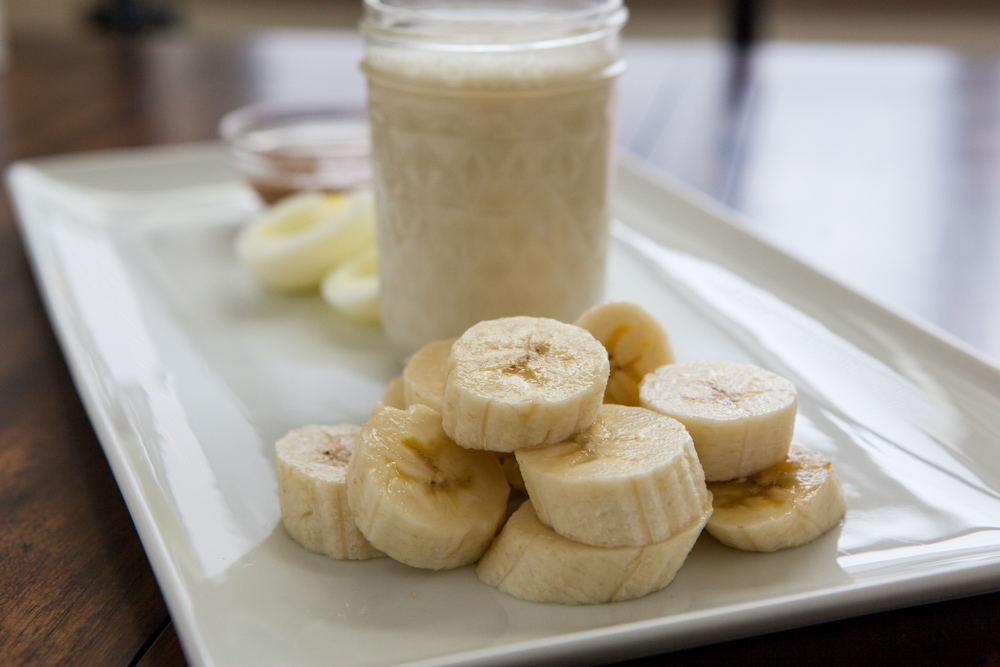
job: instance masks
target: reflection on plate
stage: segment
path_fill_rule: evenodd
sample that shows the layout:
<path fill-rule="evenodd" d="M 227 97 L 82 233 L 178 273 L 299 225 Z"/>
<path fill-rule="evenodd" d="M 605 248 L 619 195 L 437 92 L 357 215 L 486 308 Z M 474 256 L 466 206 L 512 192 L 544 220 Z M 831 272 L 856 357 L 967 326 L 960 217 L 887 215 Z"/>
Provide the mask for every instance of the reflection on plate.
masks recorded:
<path fill-rule="evenodd" d="M 720 358 L 760 364 L 796 381 L 801 397 L 795 439 L 833 459 L 848 494 L 849 511 L 842 526 L 809 545 L 773 554 L 749 554 L 726 549 L 704 534 L 674 582 L 664 590 L 636 601 L 581 608 L 522 603 L 480 583 L 471 567 L 440 573 L 418 571 L 390 561 L 338 562 L 304 552 L 286 536 L 279 522 L 272 443 L 289 428 L 309 423 L 362 422 L 399 366 L 379 332 L 341 320 L 317 297 L 275 297 L 260 292 L 234 261 L 230 248 L 236 228 L 259 204 L 228 170 L 220 147 L 199 145 L 36 161 L 15 165 L 9 180 L 50 314 L 80 391 L 145 545 L 190 661 L 202 664 L 317 664 L 335 656 L 339 664 L 508 664 L 557 658 L 600 662 L 939 598 L 1000 588 L 1000 371 L 864 299 L 743 232 L 727 212 L 625 164 L 620 171 L 607 297 L 639 302 L 665 324 L 679 359 Z"/>

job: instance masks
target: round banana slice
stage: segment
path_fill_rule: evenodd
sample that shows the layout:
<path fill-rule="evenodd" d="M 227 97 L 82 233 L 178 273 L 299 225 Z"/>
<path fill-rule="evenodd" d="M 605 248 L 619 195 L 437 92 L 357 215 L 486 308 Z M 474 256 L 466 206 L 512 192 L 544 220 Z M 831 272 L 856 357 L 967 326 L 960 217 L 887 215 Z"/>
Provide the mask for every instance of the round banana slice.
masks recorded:
<path fill-rule="evenodd" d="M 347 467 L 348 500 L 359 529 L 371 543 L 396 560 L 415 567 L 438 570 L 459 567 L 476 561 L 490 543 L 505 515 L 509 488 L 496 456 L 487 452 L 466 450 L 453 443 L 441 429 L 439 413 L 419 404 L 405 411 L 387 407 L 374 415 L 362 429 L 359 445 Z"/>
<path fill-rule="evenodd" d="M 527 490 L 541 521 L 563 537 L 589 545 L 605 547 L 640 546 L 667 539 L 710 510 L 712 503 L 692 439 L 679 421 L 643 408 L 604 404 L 594 425 L 564 442 L 539 449 L 517 450 L 516 456 Z"/>
<path fill-rule="evenodd" d="M 444 429 L 455 442 L 464 447 L 502 452 L 560 442 L 591 425 L 602 402 L 609 371 L 607 355 L 602 345 L 582 328 L 545 318 L 512 317 L 481 322 L 468 329 L 453 345 L 442 410 Z"/>
<path fill-rule="evenodd" d="M 380 319 L 379 308 L 379 281 L 377 271 L 376 249 L 374 245 L 368 245 L 329 272 L 322 280 L 320 290 L 322 298 L 337 311 L 349 318 L 364 324 L 377 325 Z"/>
<path fill-rule="evenodd" d="M 365 247 L 374 244 L 373 202 L 371 192 L 366 190 L 351 193 L 325 194 L 314 192 L 299 193 L 283 199 L 248 224 L 237 237 L 234 248 L 238 258 L 265 287 L 283 291 L 301 291 L 315 289 L 330 270 Z"/>
<path fill-rule="evenodd" d="M 366 540 L 356 526 L 347 501 L 346 470 L 360 433 L 360 427 L 352 425 L 323 426 L 312 425 L 290 431 L 276 443 L 276 453 L 279 499 L 283 523 L 290 536 L 307 550 L 328 555 L 334 558 L 359 560 L 385 556 Z"/>
<path fill-rule="evenodd" d="M 672 417 L 683 423 L 692 437 L 708 481 L 724 481 L 753 474 L 785 459 L 792 439 L 798 399 L 793 383 L 779 375 L 753 365 L 722 361 L 696 361 L 687 363 L 663 366 L 646 376 L 640 385 L 640 401 L 643 406 Z"/>
<path fill-rule="evenodd" d="M 675 358 L 667 333 L 656 319 L 637 304 L 625 302 L 609 302 L 590 308 L 579 317 L 575 324 L 586 329 L 607 349 L 610 365 L 610 375 L 604 398 L 604 402 L 630 406 L 639 406 L 639 384 L 645 375 L 663 365 L 673 363 Z"/>
<path fill-rule="evenodd" d="M 807 543 L 834 527 L 846 513 L 846 503 L 841 485 L 830 461 L 820 454 L 797 444 L 792 444 L 786 460 L 747 478 L 708 484 L 714 496 L 714 512 L 706 528 L 715 538 L 727 545 L 741 550 L 770 552 Z"/>
<path fill-rule="evenodd" d="M 603 548 L 577 543 L 560 536 L 539 520 L 529 499 L 512 515 L 477 566 L 477 574 L 482 581 L 509 595 L 528 601 L 568 604 L 593 604 L 633 599 L 664 588 L 672 581 L 701 533 L 711 509 L 699 516 L 667 540 L 640 547 Z"/>
<path fill-rule="evenodd" d="M 452 345 L 456 339 L 452 338 L 433 342 L 426 345 L 411 356 L 405 365 L 403 373 L 404 383 L 404 394 L 406 405 L 422 404 L 441 412 L 444 395 L 444 391 L 449 365 L 449 359 Z"/>

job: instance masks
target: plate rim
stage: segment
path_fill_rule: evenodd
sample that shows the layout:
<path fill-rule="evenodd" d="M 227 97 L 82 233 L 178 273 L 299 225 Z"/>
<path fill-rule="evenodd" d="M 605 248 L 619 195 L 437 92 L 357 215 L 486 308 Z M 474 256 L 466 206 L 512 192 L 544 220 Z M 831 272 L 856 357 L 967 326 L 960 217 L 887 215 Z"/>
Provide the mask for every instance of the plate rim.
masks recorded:
<path fill-rule="evenodd" d="M 927 587 L 927 575 L 915 574 L 895 579 L 893 596 L 879 595 L 886 584 L 871 580 L 822 592 L 779 596 L 762 605 L 743 604 L 741 609 L 724 613 L 727 623 L 685 634 L 664 632 L 672 617 L 667 616 L 458 653 L 407 663 L 416 666 L 436 664 L 518 664 L 526 661 L 569 656 L 589 662 L 623 655 L 623 647 L 639 648 L 631 658 L 855 616 L 860 599 L 867 606 L 862 614 L 1000 590 L 1000 553 L 989 565 L 957 564 L 934 575 Z M 215 142 L 179 146 L 124 149 L 17 161 L 8 168 L 6 178 L 19 227 L 44 305 L 75 385 L 123 495 L 177 629 L 187 658 L 196 664 L 213 664 L 210 650 L 193 616 L 191 594 L 186 590 L 177 563 L 138 484 L 112 420 L 97 395 L 97 378 L 87 373 L 86 352 L 74 333 L 71 319 L 53 290 L 51 247 L 46 247 L 39 228 L 45 223 L 33 219 L 27 208 L 32 179 L 51 176 L 45 170 L 71 163 L 85 168 L 89 158 L 107 160 L 162 158 L 220 149 Z M 1000 385 L 1000 365 L 980 351 L 932 325 L 861 294 L 754 232 L 739 214 L 690 187 L 630 157 L 619 158 L 618 186 L 652 188 L 716 219 L 723 234 L 758 245 L 761 250 L 786 262 L 899 327 L 958 362 Z M 789 623 L 789 618 L 805 601 L 819 597 L 828 603 Z M 718 617 L 718 611 L 701 610 L 690 617 Z M 740 625 L 751 608 L 754 613 L 753 623 Z"/>

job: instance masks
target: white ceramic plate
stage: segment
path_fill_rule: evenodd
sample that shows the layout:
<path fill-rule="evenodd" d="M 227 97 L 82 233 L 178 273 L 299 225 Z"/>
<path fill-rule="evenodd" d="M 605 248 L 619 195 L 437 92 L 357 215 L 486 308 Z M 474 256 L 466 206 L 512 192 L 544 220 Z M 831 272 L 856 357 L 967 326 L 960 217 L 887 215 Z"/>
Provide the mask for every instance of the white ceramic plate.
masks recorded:
<path fill-rule="evenodd" d="M 844 524 L 808 546 L 768 555 L 733 552 L 703 535 L 672 585 L 643 599 L 590 608 L 522 603 L 478 582 L 472 567 L 441 573 L 414 570 L 391 561 L 337 562 L 306 553 L 286 536 L 280 524 L 271 444 L 289 428 L 316 422 L 362 422 L 399 368 L 379 332 L 344 323 L 316 297 L 281 298 L 260 293 L 229 252 L 235 229 L 258 205 L 249 191 L 235 180 L 217 146 L 187 146 L 31 161 L 15 165 L 8 176 L 43 293 L 77 385 L 143 540 L 189 660 L 204 665 L 516 664 L 557 659 L 596 663 L 932 600 L 1000 589 L 1000 372 L 985 361 L 857 295 L 747 234 L 720 208 L 626 166 L 620 170 L 608 297 L 641 302 L 666 325 L 680 360 L 708 357 L 754 362 L 792 378 L 802 393 L 796 439 L 833 459 L 849 496 Z"/>

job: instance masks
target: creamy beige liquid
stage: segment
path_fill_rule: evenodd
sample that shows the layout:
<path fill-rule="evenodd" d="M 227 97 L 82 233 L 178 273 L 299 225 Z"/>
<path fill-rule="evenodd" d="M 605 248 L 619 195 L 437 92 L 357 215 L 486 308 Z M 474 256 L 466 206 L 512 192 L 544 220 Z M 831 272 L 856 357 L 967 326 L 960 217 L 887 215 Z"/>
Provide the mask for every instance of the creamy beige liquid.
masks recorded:
<path fill-rule="evenodd" d="M 609 217 L 608 205 L 614 73 L 607 70 L 618 62 L 613 55 L 569 52 L 561 60 L 485 58 L 467 60 L 440 56 L 438 62 L 368 58 L 370 120 L 372 129 L 383 325 L 394 344 L 406 354 L 433 340 L 457 336 L 479 320 L 514 315 L 546 316 L 570 322 L 602 296 Z"/>

